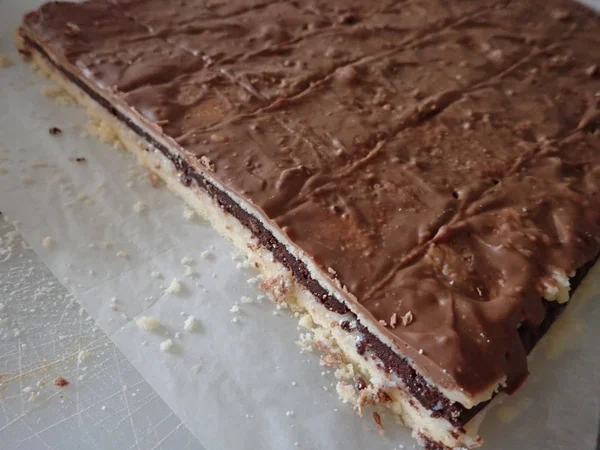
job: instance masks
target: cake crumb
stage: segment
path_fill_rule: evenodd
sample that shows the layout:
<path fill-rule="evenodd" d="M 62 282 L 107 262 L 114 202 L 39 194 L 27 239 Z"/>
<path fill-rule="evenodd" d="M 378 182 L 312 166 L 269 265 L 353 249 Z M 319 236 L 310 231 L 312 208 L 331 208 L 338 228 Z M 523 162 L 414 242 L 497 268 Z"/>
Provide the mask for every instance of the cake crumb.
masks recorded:
<path fill-rule="evenodd" d="M 166 293 L 173 294 L 178 294 L 182 292 L 183 287 L 181 283 L 175 278 L 174 278 L 169 285 L 165 290 Z"/>
<path fill-rule="evenodd" d="M 26 185 L 31 184 L 33 183 L 33 179 L 29 176 L 22 176 L 21 179 L 20 178 L 22 184 Z"/>
<path fill-rule="evenodd" d="M 190 370 L 195 374 L 199 374 L 201 370 L 201 365 L 199 364 L 195 364 L 197 365 L 192 366 Z"/>
<path fill-rule="evenodd" d="M 184 276 L 189 277 L 191 277 L 195 275 L 195 271 L 194 271 L 193 267 L 189 266 L 186 266 L 186 268 L 184 272 Z"/>
<path fill-rule="evenodd" d="M 169 338 L 160 343 L 160 345 L 159 347 L 162 352 L 168 352 L 172 350 L 174 343 L 173 345 L 173 340 Z"/>
<path fill-rule="evenodd" d="M 145 212 L 147 209 L 147 205 L 141 201 L 137 201 L 133 206 L 133 211 L 139 214 L 140 213 Z"/>
<path fill-rule="evenodd" d="M 245 296 L 242 296 L 240 299 L 241 303 L 245 304 L 249 304 L 253 303 L 253 299 L 249 297 Z"/>
<path fill-rule="evenodd" d="M 240 310 L 239 306 L 236 304 L 235 304 L 231 307 L 230 312 L 233 313 L 238 313 Z"/>
<path fill-rule="evenodd" d="M 42 239 L 42 246 L 47 249 L 50 249 L 54 247 L 54 240 L 51 236 L 47 236 Z"/>
<path fill-rule="evenodd" d="M 49 128 L 49 134 L 53 135 L 54 136 L 58 135 L 62 133 L 62 130 L 59 128 L 54 126 L 54 127 Z"/>
<path fill-rule="evenodd" d="M 200 258 L 204 260 L 212 258 L 214 255 L 211 251 L 207 250 L 204 251 L 200 253 Z"/>
<path fill-rule="evenodd" d="M 53 84 L 54 85 L 46 85 L 41 87 L 41 91 L 43 95 L 54 100 L 59 103 L 65 105 L 72 105 L 77 104 L 75 100 L 66 90 L 61 87 L 57 85 Z"/>
<path fill-rule="evenodd" d="M 302 352 L 312 352 L 313 350 L 314 339 L 312 334 L 310 333 L 301 333 L 297 342 L 300 347 Z M 276 310 L 272 312 L 276 313 Z"/>
<path fill-rule="evenodd" d="M 68 380 L 67 381 L 64 377 L 58 376 L 54 381 L 55 386 L 60 387 L 64 387 L 70 384 Z"/>
<path fill-rule="evenodd" d="M 288 417 L 294 416 L 294 414 L 295 414 L 293 410 L 290 410 L 285 412 L 287 418 Z"/>
<path fill-rule="evenodd" d="M 155 172 L 151 171 L 148 172 L 148 177 L 151 185 L 154 189 L 155 188 L 159 187 L 161 183 L 161 179 Z"/>
<path fill-rule="evenodd" d="M 208 157 L 203 155 L 203 156 L 200 157 L 200 161 L 203 166 L 210 172 L 215 172 L 215 165 Z"/>
<path fill-rule="evenodd" d="M 236 316 L 232 318 L 231 321 L 233 323 L 237 323 L 238 321 L 238 317 Z"/>
<path fill-rule="evenodd" d="M 406 327 L 412 323 L 414 319 L 413 315 L 411 311 L 408 311 L 402 318 L 402 325 Z"/>
<path fill-rule="evenodd" d="M 181 260 L 181 264 L 186 266 L 190 266 L 190 265 L 194 264 L 194 260 L 193 260 L 187 256 L 184 256 Z"/>
<path fill-rule="evenodd" d="M 156 330 L 161 327 L 161 323 L 156 319 L 150 316 L 140 316 L 135 319 L 136 325 L 141 329 L 147 331 L 151 331 Z"/>
<path fill-rule="evenodd" d="M 121 250 L 116 253 L 117 258 L 118 257 L 124 259 L 128 259 L 129 257 L 129 255 L 124 251 Z"/>
<path fill-rule="evenodd" d="M 374 412 L 372 413 L 373 419 L 379 431 L 380 435 L 384 435 L 384 427 L 382 426 L 381 419 L 380 415 L 376 412 Z"/>
<path fill-rule="evenodd" d="M 184 330 L 190 332 L 195 331 L 198 327 L 199 324 L 194 315 L 191 315 L 187 317 L 187 318 L 184 322 L 184 327 L 183 325 Z"/>
<path fill-rule="evenodd" d="M 193 220 L 195 216 L 195 212 L 193 210 L 188 207 L 186 207 L 183 212 L 183 215 L 185 219 L 189 221 Z"/>
<path fill-rule="evenodd" d="M 10 66 L 14 63 L 12 61 L 9 57 L 2 55 L 0 55 L 0 68 L 5 68 Z"/>
<path fill-rule="evenodd" d="M 309 330 L 313 328 L 313 322 L 312 317 L 308 314 L 306 314 L 301 317 L 299 321 L 299 325 Z"/>
<path fill-rule="evenodd" d="M 150 275 L 151 275 L 152 278 L 157 279 L 158 279 L 162 278 L 162 274 L 160 272 L 156 271 L 152 271 Z"/>
<path fill-rule="evenodd" d="M 390 321 L 390 326 L 391 328 L 395 328 L 397 323 L 397 314 L 395 313 L 391 316 Z"/>

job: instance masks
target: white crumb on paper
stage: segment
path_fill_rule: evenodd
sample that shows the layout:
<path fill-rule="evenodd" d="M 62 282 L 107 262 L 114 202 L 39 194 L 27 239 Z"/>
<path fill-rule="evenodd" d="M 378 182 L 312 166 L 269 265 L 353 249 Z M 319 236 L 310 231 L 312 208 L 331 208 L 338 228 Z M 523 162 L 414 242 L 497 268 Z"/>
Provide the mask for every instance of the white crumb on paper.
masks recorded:
<path fill-rule="evenodd" d="M 183 327 L 185 331 L 191 332 L 196 330 L 197 329 L 199 324 L 194 315 L 190 315 L 184 322 L 184 326 Z"/>
<path fill-rule="evenodd" d="M 48 236 L 47 236 L 42 239 L 42 246 L 47 249 L 50 249 L 54 247 L 54 240 L 52 237 Z"/>
<path fill-rule="evenodd" d="M 214 255 L 211 251 L 207 250 L 204 251 L 200 253 L 200 258 L 204 260 L 209 259 L 211 259 Z"/>
<path fill-rule="evenodd" d="M 286 416 L 287 417 L 295 416 L 293 415 L 295 414 L 293 410 L 289 410 L 288 412 L 287 410 L 285 414 Z"/>
<path fill-rule="evenodd" d="M 165 290 L 165 293 L 174 294 L 178 294 L 182 292 L 183 287 L 181 283 L 175 278 L 174 278 L 169 285 Z"/>
<path fill-rule="evenodd" d="M 147 206 L 144 202 L 140 201 L 137 201 L 133 206 L 133 211 L 139 214 L 144 212 L 147 210 Z"/>
<path fill-rule="evenodd" d="M 184 272 L 184 276 L 189 277 L 191 277 L 195 275 L 196 273 L 193 268 L 194 267 L 188 266 L 187 265 Z"/>
<path fill-rule="evenodd" d="M 72 105 L 76 104 L 76 100 L 63 88 L 55 84 L 50 85 L 46 85 L 39 88 L 44 96 L 51 98 L 60 104 L 67 105 Z"/>
<path fill-rule="evenodd" d="M 191 370 L 191 372 L 195 374 L 199 374 L 201 370 L 201 365 L 199 364 L 195 364 L 197 365 L 192 366 L 190 370 Z"/>
<path fill-rule="evenodd" d="M 12 66 L 13 62 L 12 61 L 9 57 L 2 55 L 0 55 L 0 68 L 5 68 L 11 66 Z"/>
<path fill-rule="evenodd" d="M 299 321 L 299 325 L 309 330 L 313 328 L 313 322 L 312 317 L 308 314 L 306 314 L 301 317 Z"/>
<path fill-rule="evenodd" d="M 159 347 L 162 352 L 168 352 L 172 350 L 174 343 L 173 345 L 173 340 L 169 338 L 160 343 L 160 345 Z"/>
<path fill-rule="evenodd" d="M 230 308 L 230 312 L 236 314 L 234 313 L 238 313 L 240 310 L 239 306 L 236 304 L 235 304 Z"/>
<path fill-rule="evenodd" d="M 150 316 L 140 316 L 135 319 L 136 325 L 141 329 L 147 331 L 152 331 L 157 329 L 161 326 L 160 322 L 156 319 Z"/>
<path fill-rule="evenodd" d="M 152 271 L 150 275 L 151 275 L 152 278 L 157 279 L 158 279 L 162 278 L 162 274 L 160 272 L 156 271 Z"/>
<path fill-rule="evenodd" d="M 181 260 L 181 264 L 185 266 L 190 266 L 194 264 L 194 260 L 187 256 L 184 256 Z"/>
<path fill-rule="evenodd" d="M 245 296 L 242 296 L 240 299 L 241 303 L 245 304 L 249 304 L 253 303 L 253 299 L 249 297 Z"/>
<path fill-rule="evenodd" d="M 186 207 L 183 212 L 183 215 L 185 219 L 189 221 L 193 220 L 195 216 L 195 212 L 193 210 L 188 207 Z"/>
<path fill-rule="evenodd" d="M 340 381 L 336 385 L 336 390 L 339 397 L 343 403 L 348 404 L 358 404 L 358 395 L 356 389 L 352 384 Z"/>

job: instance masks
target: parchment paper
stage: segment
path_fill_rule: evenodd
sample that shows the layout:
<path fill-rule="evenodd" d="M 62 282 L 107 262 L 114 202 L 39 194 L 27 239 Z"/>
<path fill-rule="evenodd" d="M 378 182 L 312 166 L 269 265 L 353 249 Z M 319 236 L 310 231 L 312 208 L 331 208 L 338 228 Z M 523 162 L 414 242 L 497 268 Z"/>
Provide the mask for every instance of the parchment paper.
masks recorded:
<path fill-rule="evenodd" d="M 335 392 L 335 377 L 319 364 L 318 356 L 299 353 L 297 322 L 285 310 L 279 311 L 267 300 L 257 304 L 258 289 L 246 281 L 255 275 L 236 267 L 233 248 L 199 219 L 185 220 L 183 203 L 165 188 L 154 189 L 133 158 L 83 135 L 86 120 L 80 108 L 61 105 L 41 94 L 40 87 L 50 83 L 29 71 L 13 49 L 12 34 L 24 12 L 37 6 L 40 1 L 0 1 L 0 53 L 11 58 L 14 64 L 0 70 L 0 209 L 11 221 L 18 221 L 18 229 L 55 275 L 74 293 L 81 304 L 207 449 L 312 449 L 413 448 L 414 442 L 409 432 L 384 415 L 385 436 L 380 436 L 370 417 L 358 418 L 350 406 L 340 403 Z M 490 413 L 482 427 L 487 449 L 591 449 L 595 445 L 598 427 L 598 378 L 593 375 L 600 372 L 600 313 L 597 295 L 568 309 L 573 313 L 561 326 L 572 338 L 541 345 L 529 379 L 520 392 Z M 141 331 L 132 319 L 139 315 L 153 316 L 166 326 L 166 335 Z M 198 332 L 183 331 L 183 323 L 188 314 L 196 315 L 200 323 Z M 182 294 L 168 294 L 163 291 L 175 277 L 185 286 Z M 195 277 L 186 277 L 182 257 L 194 259 Z M 162 352 L 158 345 L 169 337 L 175 342 L 171 352 Z M 139 200 L 149 207 L 139 214 L 133 207 Z M 47 130 L 56 125 L 63 133 L 53 137 Z M 53 248 L 44 248 L 43 238 L 51 237 Z M 242 295 L 256 300 L 251 304 L 240 303 Z M 199 255 L 206 249 L 214 256 L 204 260 Z M 229 311 L 238 302 L 241 311 L 236 314 Z M 162 273 L 162 278 L 152 278 L 152 272 Z M 587 291 L 599 292 L 593 285 Z M 74 161 L 84 156 L 85 162 Z"/>

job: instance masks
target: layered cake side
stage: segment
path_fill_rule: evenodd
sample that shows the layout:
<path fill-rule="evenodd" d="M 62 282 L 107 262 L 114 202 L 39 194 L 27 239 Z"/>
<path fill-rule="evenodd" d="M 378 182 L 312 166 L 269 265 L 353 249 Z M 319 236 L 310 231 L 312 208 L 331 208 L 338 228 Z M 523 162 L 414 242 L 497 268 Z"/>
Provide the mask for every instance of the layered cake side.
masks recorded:
<path fill-rule="evenodd" d="M 249 256 L 264 274 L 263 287 L 277 299 L 311 315 L 318 346 L 327 352 L 327 361 L 347 368 L 338 389 L 344 400 L 357 404 L 377 403 L 390 407 L 430 449 L 480 446 L 477 426 L 485 406 L 497 391 L 514 392 L 527 376 L 527 354 L 562 310 L 570 294 L 600 251 L 600 211 L 593 205 L 600 192 L 600 81 L 594 49 L 600 44 L 600 21 L 591 11 L 568 1 L 494 2 L 404 2 L 316 1 L 282 2 L 262 0 L 217 3 L 190 1 L 95 0 L 82 3 L 50 3 L 27 15 L 17 37 L 21 51 L 88 109 L 89 114 L 199 212 Z"/>

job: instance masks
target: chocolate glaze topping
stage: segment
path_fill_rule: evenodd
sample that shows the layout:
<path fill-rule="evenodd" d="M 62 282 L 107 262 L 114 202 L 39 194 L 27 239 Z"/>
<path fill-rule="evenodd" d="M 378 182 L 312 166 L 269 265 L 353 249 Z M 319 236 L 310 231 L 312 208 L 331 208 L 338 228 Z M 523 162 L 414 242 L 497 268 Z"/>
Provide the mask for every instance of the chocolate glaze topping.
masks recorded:
<path fill-rule="evenodd" d="M 411 391 L 427 407 L 440 393 L 421 377 L 422 373 L 443 387 L 475 395 L 505 378 L 509 390 L 516 388 L 527 374 L 526 355 L 536 330 L 543 330 L 555 306 L 541 299 L 544 286 L 555 284 L 552 274 L 570 275 L 595 257 L 600 247 L 600 210 L 595 206 L 600 190 L 600 80 L 590 67 L 599 63 L 600 21 L 592 12 L 567 0 L 495 1 L 376 1 L 188 1 L 94 0 L 79 4 L 50 3 L 25 17 L 25 31 L 75 80 L 82 77 L 106 103 L 124 104 L 184 150 L 178 162 L 184 181 L 194 179 L 257 235 L 329 309 L 345 314 L 349 307 L 330 296 L 257 219 L 246 213 L 246 222 L 230 197 L 206 179 L 206 174 L 252 204 L 344 289 L 348 306 L 371 323 L 361 325 L 367 347 L 400 359 L 424 385 L 413 390 L 434 392 L 431 402 Z M 375 335 L 382 334 L 413 362 L 409 365 Z M 465 409 L 457 404 L 451 419 L 458 424 Z M 410 312 L 414 319 L 407 327 L 398 319 Z M 124 115 L 121 119 L 145 133 Z"/>

